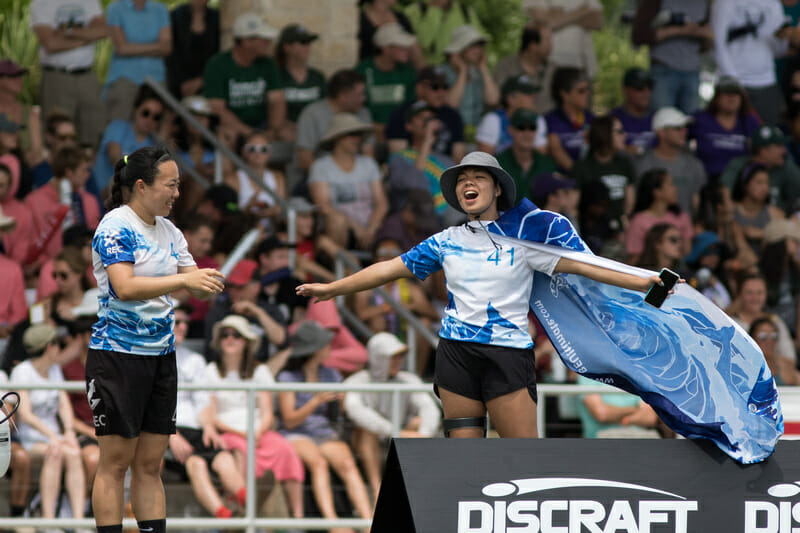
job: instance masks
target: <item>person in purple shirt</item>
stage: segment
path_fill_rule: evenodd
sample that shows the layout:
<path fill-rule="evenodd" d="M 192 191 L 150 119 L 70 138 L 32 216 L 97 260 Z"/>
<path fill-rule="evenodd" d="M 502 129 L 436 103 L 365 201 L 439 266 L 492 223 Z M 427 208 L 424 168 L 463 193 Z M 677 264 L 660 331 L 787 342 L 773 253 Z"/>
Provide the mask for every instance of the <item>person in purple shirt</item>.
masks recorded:
<path fill-rule="evenodd" d="M 652 127 L 652 114 L 650 107 L 653 84 L 653 79 L 649 73 L 638 67 L 627 69 L 623 77 L 623 89 L 624 101 L 622 105 L 613 109 L 610 113 L 620 121 L 626 133 L 626 150 L 633 155 L 640 155 L 657 144 L 657 139 Z"/>
<path fill-rule="evenodd" d="M 587 77 L 583 70 L 572 67 L 561 67 L 554 72 L 551 85 L 551 94 L 557 106 L 545 115 L 548 133 L 548 143 L 553 157 L 562 171 L 569 173 L 575 162 L 582 157 L 588 148 L 585 133 L 594 116 L 588 108 L 590 84 Z"/>
<path fill-rule="evenodd" d="M 753 112 L 746 94 L 738 81 L 730 77 L 721 77 L 717 83 L 713 97 L 705 110 L 696 112 L 689 130 L 689 137 L 696 140 L 696 155 L 702 162 L 710 179 L 714 180 L 721 174 L 732 159 L 748 153 L 747 139 L 760 125 L 760 121 Z"/>

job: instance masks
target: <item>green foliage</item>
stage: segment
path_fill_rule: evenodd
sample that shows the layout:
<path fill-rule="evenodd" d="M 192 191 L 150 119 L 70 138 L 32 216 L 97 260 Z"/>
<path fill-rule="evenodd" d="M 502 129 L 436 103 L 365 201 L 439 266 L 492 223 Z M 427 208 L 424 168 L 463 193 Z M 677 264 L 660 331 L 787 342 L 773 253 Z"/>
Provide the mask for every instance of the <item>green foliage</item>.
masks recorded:
<path fill-rule="evenodd" d="M 520 38 L 527 19 L 521 8 L 521 0 L 463 0 L 464 4 L 474 8 L 484 28 L 490 35 L 490 43 L 488 47 L 489 64 L 493 66 L 498 59 L 517 52 L 519 48 Z"/>
<path fill-rule="evenodd" d="M 646 48 L 636 49 L 631 45 L 630 28 L 626 26 L 607 24 L 602 30 L 593 33 L 593 40 L 598 59 L 599 67 L 598 73 L 594 81 L 594 107 L 596 111 L 602 112 L 607 111 L 621 103 L 622 99 L 621 79 L 626 69 L 637 66 L 647 69 L 649 60 Z"/>
<path fill-rule="evenodd" d="M 37 92 L 40 73 L 38 66 L 38 42 L 30 28 L 30 18 L 27 0 L 1 0 L 0 5 L 0 57 L 10 59 L 30 69 L 29 75 L 25 76 L 22 97 L 23 101 L 27 103 L 33 103 Z"/>

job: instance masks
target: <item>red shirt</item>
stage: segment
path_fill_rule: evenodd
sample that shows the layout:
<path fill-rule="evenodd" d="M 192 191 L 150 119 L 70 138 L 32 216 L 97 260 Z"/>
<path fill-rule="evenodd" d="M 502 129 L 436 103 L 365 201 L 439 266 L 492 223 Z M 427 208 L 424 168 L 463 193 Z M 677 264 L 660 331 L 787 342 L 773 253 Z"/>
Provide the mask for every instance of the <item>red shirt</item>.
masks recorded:
<path fill-rule="evenodd" d="M 78 392 L 72 392 L 68 393 L 69 398 L 72 405 L 75 416 L 82 421 L 90 426 L 93 426 L 93 415 L 85 392 L 80 391 Z M 74 359 L 62 367 L 62 372 L 65 380 L 70 381 L 78 381 L 83 382 L 85 379 L 85 367 L 79 357 Z"/>
<path fill-rule="evenodd" d="M 189 317 L 191 321 L 204 321 L 209 308 L 210 308 L 210 300 L 200 300 L 191 296 L 189 302 L 193 310 L 192 314 Z M 209 268 L 218 269 L 220 265 L 215 260 L 207 256 L 197 259 L 195 259 L 198 269 Z"/>
<path fill-rule="evenodd" d="M 9 196 L 1 205 L 2 209 L 4 215 L 12 217 L 16 220 L 16 225 L 14 229 L 3 237 L 3 243 L 7 257 L 21 264 L 23 263 L 27 255 L 30 244 L 34 240 L 35 228 L 33 216 L 30 209 L 26 205 L 14 198 Z"/>
<path fill-rule="evenodd" d="M 22 270 L 19 264 L 0 254 L 0 279 L 2 279 L 2 290 L 0 290 L 0 324 L 12 325 L 26 319 L 28 310 L 25 295 L 25 284 Z"/>

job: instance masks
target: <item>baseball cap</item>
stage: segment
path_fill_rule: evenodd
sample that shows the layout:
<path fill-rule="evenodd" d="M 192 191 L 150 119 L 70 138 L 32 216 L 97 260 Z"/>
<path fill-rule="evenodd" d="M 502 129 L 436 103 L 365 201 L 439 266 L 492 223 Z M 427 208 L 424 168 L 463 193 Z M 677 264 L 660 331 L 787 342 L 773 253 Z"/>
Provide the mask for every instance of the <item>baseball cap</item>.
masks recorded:
<path fill-rule="evenodd" d="M 653 130 L 657 130 L 665 128 L 676 127 L 681 127 L 685 126 L 692 121 L 692 117 L 685 114 L 679 110 L 673 107 L 663 107 L 654 114 L 652 121 Z"/>
<path fill-rule="evenodd" d="M 7 77 L 14 77 L 22 75 L 26 73 L 28 69 L 9 59 L 0 60 L 0 76 Z"/>
<path fill-rule="evenodd" d="M 779 128 L 772 126 L 762 126 L 755 131 L 750 137 L 751 149 L 754 151 L 762 147 L 770 145 L 781 145 L 786 143 L 787 138 Z"/>
<path fill-rule="evenodd" d="M 570 189 L 575 187 L 576 182 L 557 172 L 548 172 L 536 175 L 533 179 L 533 183 L 531 187 L 531 196 L 535 199 L 545 199 L 554 192 L 561 189 Z"/>
<path fill-rule="evenodd" d="M 653 79 L 648 72 L 638 67 L 634 67 L 625 71 L 623 78 L 623 86 L 639 89 L 646 87 L 652 88 L 653 84 Z"/>
<path fill-rule="evenodd" d="M 743 93 L 743 88 L 740 83 L 734 76 L 721 76 L 717 81 L 715 85 L 715 91 L 722 93 L 736 93 L 738 94 Z"/>
<path fill-rule="evenodd" d="M 242 286 L 250 282 L 253 278 L 253 276 L 258 267 L 258 263 L 255 260 L 243 259 L 238 262 L 226 279 L 227 285 Z"/>
<path fill-rule="evenodd" d="M 294 211 L 299 214 L 304 214 L 311 213 L 317 210 L 317 207 L 311 203 L 305 198 L 301 196 L 295 196 L 290 198 L 287 202 L 288 208 Z"/>
<path fill-rule="evenodd" d="M 438 66 L 427 66 L 421 69 L 418 74 L 416 79 L 416 83 L 427 82 L 434 84 L 448 85 L 446 77 L 443 67 L 436 65 Z"/>
<path fill-rule="evenodd" d="M 20 124 L 12 120 L 4 113 L 0 113 L 0 132 L 11 133 L 15 133 L 21 128 Z"/>
<path fill-rule="evenodd" d="M 300 24 L 292 24 L 283 28 L 280 34 L 279 41 L 281 43 L 293 43 L 298 42 L 307 44 L 319 38 L 318 34 L 313 33 Z"/>
<path fill-rule="evenodd" d="M 403 47 L 410 47 L 417 41 L 414 35 L 407 32 L 397 23 L 390 23 L 380 26 L 373 36 L 373 43 L 380 48 L 393 45 Z"/>
<path fill-rule="evenodd" d="M 538 114 L 530 109 L 524 108 L 520 108 L 513 113 L 510 119 L 510 125 L 514 127 L 531 126 L 529 125 L 537 126 L 538 118 Z"/>
<path fill-rule="evenodd" d="M 405 117 L 406 122 L 408 122 L 414 118 L 418 114 L 424 111 L 430 111 L 434 113 L 437 112 L 435 108 L 426 102 L 422 100 L 418 100 L 409 106 L 410 107 L 406 110 Z"/>
<path fill-rule="evenodd" d="M 511 77 L 504 81 L 501 88 L 501 94 L 503 98 L 513 93 L 517 92 L 527 94 L 533 94 L 540 91 L 540 86 L 526 74 L 523 74 Z"/>
<path fill-rule="evenodd" d="M 255 13 L 243 13 L 236 18 L 233 27 L 232 33 L 234 38 L 254 38 L 273 39 L 277 37 L 279 33 L 277 29 L 266 23 L 260 16 Z"/>
<path fill-rule="evenodd" d="M 238 201 L 238 193 L 228 185 L 220 184 L 211 187 L 207 190 L 204 198 L 209 199 L 216 208 L 226 214 L 230 214 L 239 212 Z"/>

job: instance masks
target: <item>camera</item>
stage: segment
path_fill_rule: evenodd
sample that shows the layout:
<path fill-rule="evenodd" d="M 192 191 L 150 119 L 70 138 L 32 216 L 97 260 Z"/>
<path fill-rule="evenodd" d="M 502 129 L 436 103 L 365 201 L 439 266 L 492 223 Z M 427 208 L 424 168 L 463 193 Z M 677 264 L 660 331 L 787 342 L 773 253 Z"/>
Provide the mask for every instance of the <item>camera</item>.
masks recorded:
<path fill-rule="evenodd" d="M 687 23 L 687 18 L 685 13 L 679 12 L 674 12 L 670 10 L 661 10 L 654 18 L 651 23 L 651 28 L 657 28 L 673 26 L 681 26 Z"/>

